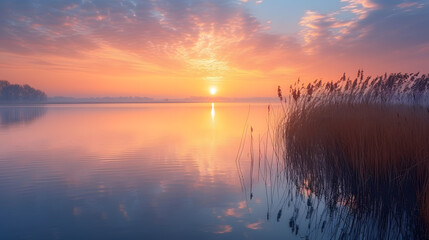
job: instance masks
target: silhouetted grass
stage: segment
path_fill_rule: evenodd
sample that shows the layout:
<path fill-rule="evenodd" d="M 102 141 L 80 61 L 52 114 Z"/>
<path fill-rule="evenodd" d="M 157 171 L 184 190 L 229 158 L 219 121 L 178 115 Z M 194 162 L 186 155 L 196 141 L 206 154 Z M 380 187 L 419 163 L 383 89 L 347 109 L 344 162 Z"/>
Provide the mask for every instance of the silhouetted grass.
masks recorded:
<path fill-rule="evenodd" d="M 277 130 L 276 147 L 275 151 L 284 158 L 284 168 L 289 180 L 300 189 L 306 189 L 315 197 L 323 200 L 330 211 L 335 211 L 339 204 L 347 207 L 345 227 L 338 236 L 362 239 L 380 238 L 385 239 L 403 239 L 427 237 L 425 230 L 429 222 L 429 106 L 429 76 L 416 74 L 394 74 L 375 77 L 364 77 L 363 71 L 359 71 L 357 77 L 352 80 L 344 76 L 337 82 L 316 81 L 307 85 L 300 85 L 299 81 L 290 88 L 289 103 L 283 103 L 283 95 L 279 86 L 278 93 L 284 112 L 284 118 Z"/>

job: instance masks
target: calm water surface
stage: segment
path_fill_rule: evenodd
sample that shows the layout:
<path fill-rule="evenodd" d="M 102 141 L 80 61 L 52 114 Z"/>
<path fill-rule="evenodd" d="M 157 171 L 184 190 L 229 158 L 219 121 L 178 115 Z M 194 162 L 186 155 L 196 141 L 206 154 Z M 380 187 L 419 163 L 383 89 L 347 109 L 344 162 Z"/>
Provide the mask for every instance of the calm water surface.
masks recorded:
<path fill-rule="evenodd" d="M 269 112 L 267 104 L 249 104 L 205 103 L 201 104 L 86 104 L 27 106 L 0 106 L 0 239 L 280 239 L 421 239 L 426 237 L 426 220 L 421 218 L 422 203 L 416 200 L 414 192 L 388 195 L 368 189 L 368 194 L 354 191 L 353 185 L 359 184 L 336 171 L 319 171 L 302 164 L 296 169 L 285 161 L 283 137 L 277 127 L 283 109 L 272 105 Z"/>
<path fill-rule="evenodd" d="M 267 221 L 267 208 L 276 203 L 267 195 L 265 182 L 254 180 L 252 190 L 254 196 L 251 201 L 248 196 L 250 174 L 249 129 L 252 124 L 255 138 L 267 131 L 267 104 L 94 104 L 30 106 L 0 106 L 1 121 L 0 132 L 0 239 L 230 239 L 293 238 L 300 239 L 306 235 L 303 231 L 292 233 L 289 220 L 294 208 L 283 208 L 283 215 L 289 216 L 276 221 L 275 215 Z M 238 170 L 236 160 L 240 146 L 244 146 L 239 162 L 241 174 Z M 247 125 L 245 144 L 241 144 L 243 131 Z M 245 188 L 240 182 L 242 172 Z"/>

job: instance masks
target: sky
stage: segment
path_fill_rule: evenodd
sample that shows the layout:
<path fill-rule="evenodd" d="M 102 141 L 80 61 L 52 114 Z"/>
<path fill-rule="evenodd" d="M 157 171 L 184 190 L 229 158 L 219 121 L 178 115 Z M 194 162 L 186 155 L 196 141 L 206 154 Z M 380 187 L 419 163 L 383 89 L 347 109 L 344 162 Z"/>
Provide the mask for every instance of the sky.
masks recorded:
<path fill-rule="evenodd" d="M 50 96 L 64 96 L 75 97 L 128 96 L 180 98 L 194 96 L 209 96 L 211 88 L 217 88 L 216 95 L 224 97 L 275 97 L 278 85 L 286 88 L 299 78 L 306 83 L 316 79 L 337 80 L 344 73 L 354 77 L 358 69 L 363 69 L 368 76 L 394 72 L 429 72 L 429 0 L 417 1 L 387 0 L 206 0 L 0 0 L 0 79 L 21 84 L 27 84 L 43 90 Z"/>

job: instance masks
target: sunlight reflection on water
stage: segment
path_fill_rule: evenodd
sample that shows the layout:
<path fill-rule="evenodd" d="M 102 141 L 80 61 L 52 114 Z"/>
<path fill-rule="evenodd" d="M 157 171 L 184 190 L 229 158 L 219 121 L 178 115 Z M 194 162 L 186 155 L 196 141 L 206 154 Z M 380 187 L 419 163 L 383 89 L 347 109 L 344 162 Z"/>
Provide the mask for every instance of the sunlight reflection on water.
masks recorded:
<path fill-rule="evenodd" d="M 212 122 L 214 122 L 215 118 L 215 104 L 214 103 L 210 104 L 212 105 L 211 112 Z"/>

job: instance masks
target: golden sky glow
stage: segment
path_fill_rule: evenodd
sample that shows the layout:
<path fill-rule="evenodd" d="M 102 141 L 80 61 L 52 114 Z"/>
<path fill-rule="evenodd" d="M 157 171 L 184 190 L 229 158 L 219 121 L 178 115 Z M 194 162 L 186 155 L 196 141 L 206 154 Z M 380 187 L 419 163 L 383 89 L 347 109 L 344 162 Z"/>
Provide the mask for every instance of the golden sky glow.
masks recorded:
<path fill-rule="evenodd" d="M 89 1 L 62 0 L 54 2 L 48 1 L 19 1 L 5 0 L 0 3 L 0 29 L 0 78 L 15 83 L 26 83 L 43 90 L 50 96 L 129 96 L 170 97 L 211 96 L 207 90 L 214 86 L 220 90 L 216 95 L 222 97 L 274 97 L 278 84 L 286 87 L 300 77 L 305 81 L 311 81 L 316 78 L 337 79 L 344 72 L 354 75 L 358 68 L 363 68 L 367 74 L 381 74 L 392 71 L 397 72 L 426 71 L 429 55 L 429 31 L 427 27 L 429 9 L 427 1 L 420 2 L 369 0 L 338 0 L 297 2 L 270 0 L 259 1 L 223 0 L 210 1 L 206 0 L 186 1 L 159 0 Z"/>

